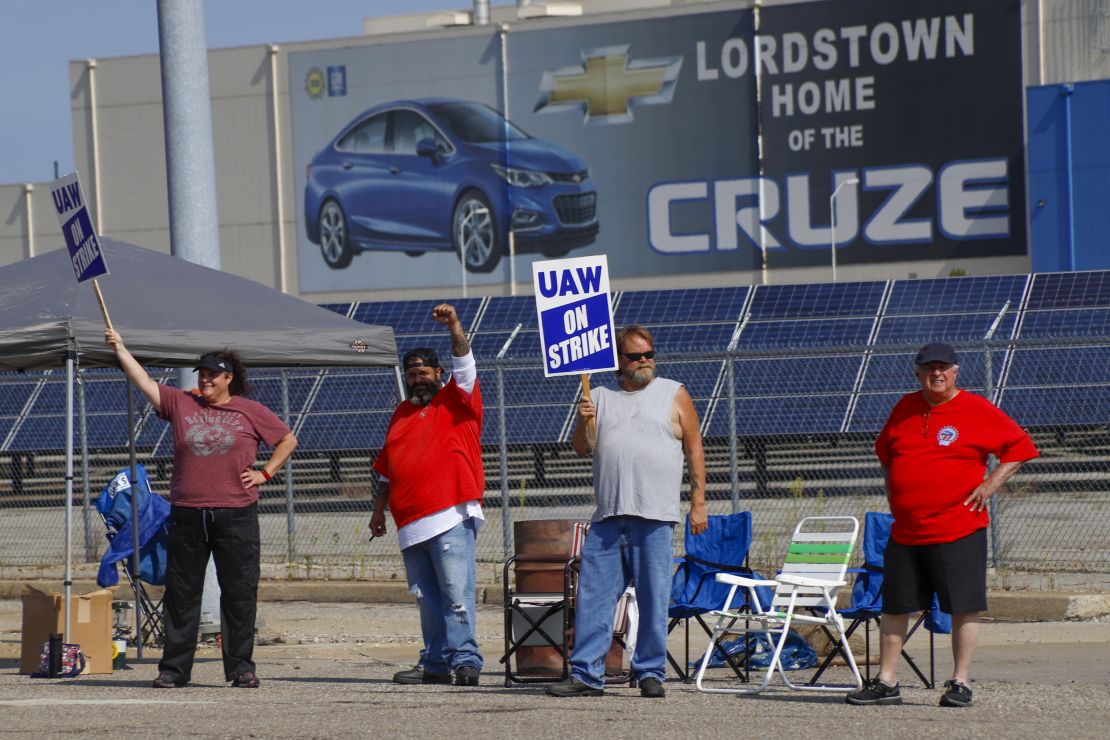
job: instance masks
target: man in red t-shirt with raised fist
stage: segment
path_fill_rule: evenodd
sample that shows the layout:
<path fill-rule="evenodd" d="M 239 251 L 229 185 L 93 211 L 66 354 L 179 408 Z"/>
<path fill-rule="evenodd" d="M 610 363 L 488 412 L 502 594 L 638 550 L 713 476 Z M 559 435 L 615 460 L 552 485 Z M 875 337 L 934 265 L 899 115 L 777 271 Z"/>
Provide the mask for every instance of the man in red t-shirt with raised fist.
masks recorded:
<path fill-rule="evenodd" d="M 986 503 L 1024 463 L 1040 454 L 1030 438 L 1011 418 L 986 399 L 957 388 L 958 358 L 952 346 L 934 342 L 920 349 L 915 359 L 915 373 L 922 390 L 905 395 L 894 407 L 874 446 L 881 465 L 894 521 L 885 554 L 879 676 L 846 697 L 849 705 L 901 704 L 896 672 L 911 613 L 931 608 L 934 591 L 941 609 L 952 614 L 953 676 L 946 683 L 940 706 L 969 707 L 973 694 L 967 685 L 969 667 L 978 639 L 980 613 L 986 610 L 987 530 L 989 523 Z M 990 454 L 1000 462 L 989 476 L 985 476 Z"/>
<path fill-rule="evenodd" d="M 385 443 L 373 466 L 379 477 L 379 489 L 369 526 L 374 537 L 386 534 L 385 508 L 389 507 L 396 525 L 410 591 L 417 597 L 424 645 L 418 665 L 393 676 L 396 684 L 454 683 L 459 686 L 477 686 L 483 662 L 476 640 L 475 553 L 476 536 L 483 518 L 481 503 L 485 484 L 480 445 L 482 405 L 474 357 L 453 305 L 441 304 L 432 309 L 432 319 L 449 328 L 452 348 L 452 378 L 445 384 L 437 353 L 431 348 L 417 348 L 405 353 L 402 364 L 409 398 L 398 406 L 391 418 Z"/>

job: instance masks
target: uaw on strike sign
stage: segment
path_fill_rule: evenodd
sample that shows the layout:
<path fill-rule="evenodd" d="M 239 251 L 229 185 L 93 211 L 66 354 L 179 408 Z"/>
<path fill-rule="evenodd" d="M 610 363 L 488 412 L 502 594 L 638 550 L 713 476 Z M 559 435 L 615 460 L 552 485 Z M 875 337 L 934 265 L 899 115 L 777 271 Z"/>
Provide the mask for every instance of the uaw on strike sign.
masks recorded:
<path fill-rule="evenodd" d="M 617 368 L 617 361 L 606 256 L 602 255 L 562 260 L 537 261 L 533 263 L 534 288 L 546 377 L 611 370 Z"/>
<path fill-rule="evenodd" d="M 51 183 L 52 198 L 78 283 L 86 281 L 108 273 L 105 259 L 82 195 L 77 173 L 71 173 Z"/>

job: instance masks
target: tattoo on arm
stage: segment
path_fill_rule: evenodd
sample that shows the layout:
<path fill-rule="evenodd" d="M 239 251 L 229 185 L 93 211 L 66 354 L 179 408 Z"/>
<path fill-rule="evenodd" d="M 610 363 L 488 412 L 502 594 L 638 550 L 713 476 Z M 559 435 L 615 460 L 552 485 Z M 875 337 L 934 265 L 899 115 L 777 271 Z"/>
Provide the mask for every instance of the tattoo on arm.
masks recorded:
<path fill-rule="evenodd" d="M 470 346 L 465 334 L 462 329 L 461 322 L 451 328 L 451 336 L 452 354 L 456 357 L 465 357 L 470 351 Z"/>
<path fill-rule="evenodd" d="M 704 466 L 699 469 L 696 465 L 695 461 L 692 457 L 687 460 L 689 473 L 688 474 L 691 496 L 692 499 L 699 495 L 704 495 L 705 487 Z"/>

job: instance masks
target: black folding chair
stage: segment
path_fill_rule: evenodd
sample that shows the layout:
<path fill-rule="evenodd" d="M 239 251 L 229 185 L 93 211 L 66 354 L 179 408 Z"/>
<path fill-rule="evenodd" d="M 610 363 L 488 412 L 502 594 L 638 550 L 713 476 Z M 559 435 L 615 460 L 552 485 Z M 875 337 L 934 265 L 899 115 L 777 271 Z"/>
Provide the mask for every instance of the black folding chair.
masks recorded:
<path fill-rule="evenodd" d="M 164 646 L 165 636 L 165 630 L 163 601 L 164 597 L 159 597 L 156 601 L 148 592 L 142 578 L 136 579 L 133 573 L 133 556 L 129 556 L 122 562 L 124 574 L 128 584 L 137 598 L 141 609 L 140 632 L 143 645 L 159 647 Z M 101 517 L 106 527 L 106 537 L 110 543 L 117 536 L 130 537 L 130 530 L 119 532 L 112 529 L 102 513 Z"/>

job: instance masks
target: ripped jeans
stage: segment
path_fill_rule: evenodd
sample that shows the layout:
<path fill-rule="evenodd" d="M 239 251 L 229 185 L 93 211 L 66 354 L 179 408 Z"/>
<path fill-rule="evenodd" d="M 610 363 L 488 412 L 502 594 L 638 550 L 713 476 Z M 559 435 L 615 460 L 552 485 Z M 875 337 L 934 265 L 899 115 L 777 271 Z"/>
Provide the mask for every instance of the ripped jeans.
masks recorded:
<path fill-rule="evenodd" d="M 447 674 L 465 665 L 481 669 L 483 665 L 476 638 L 476 582 L 475 549 L 477 523 L 474 518 L 468 518 L 448 531 L 402 550 L 409 588 L 418 601 L 424 647 L 421 653 L 421 664 L 428 673 Z"/>

